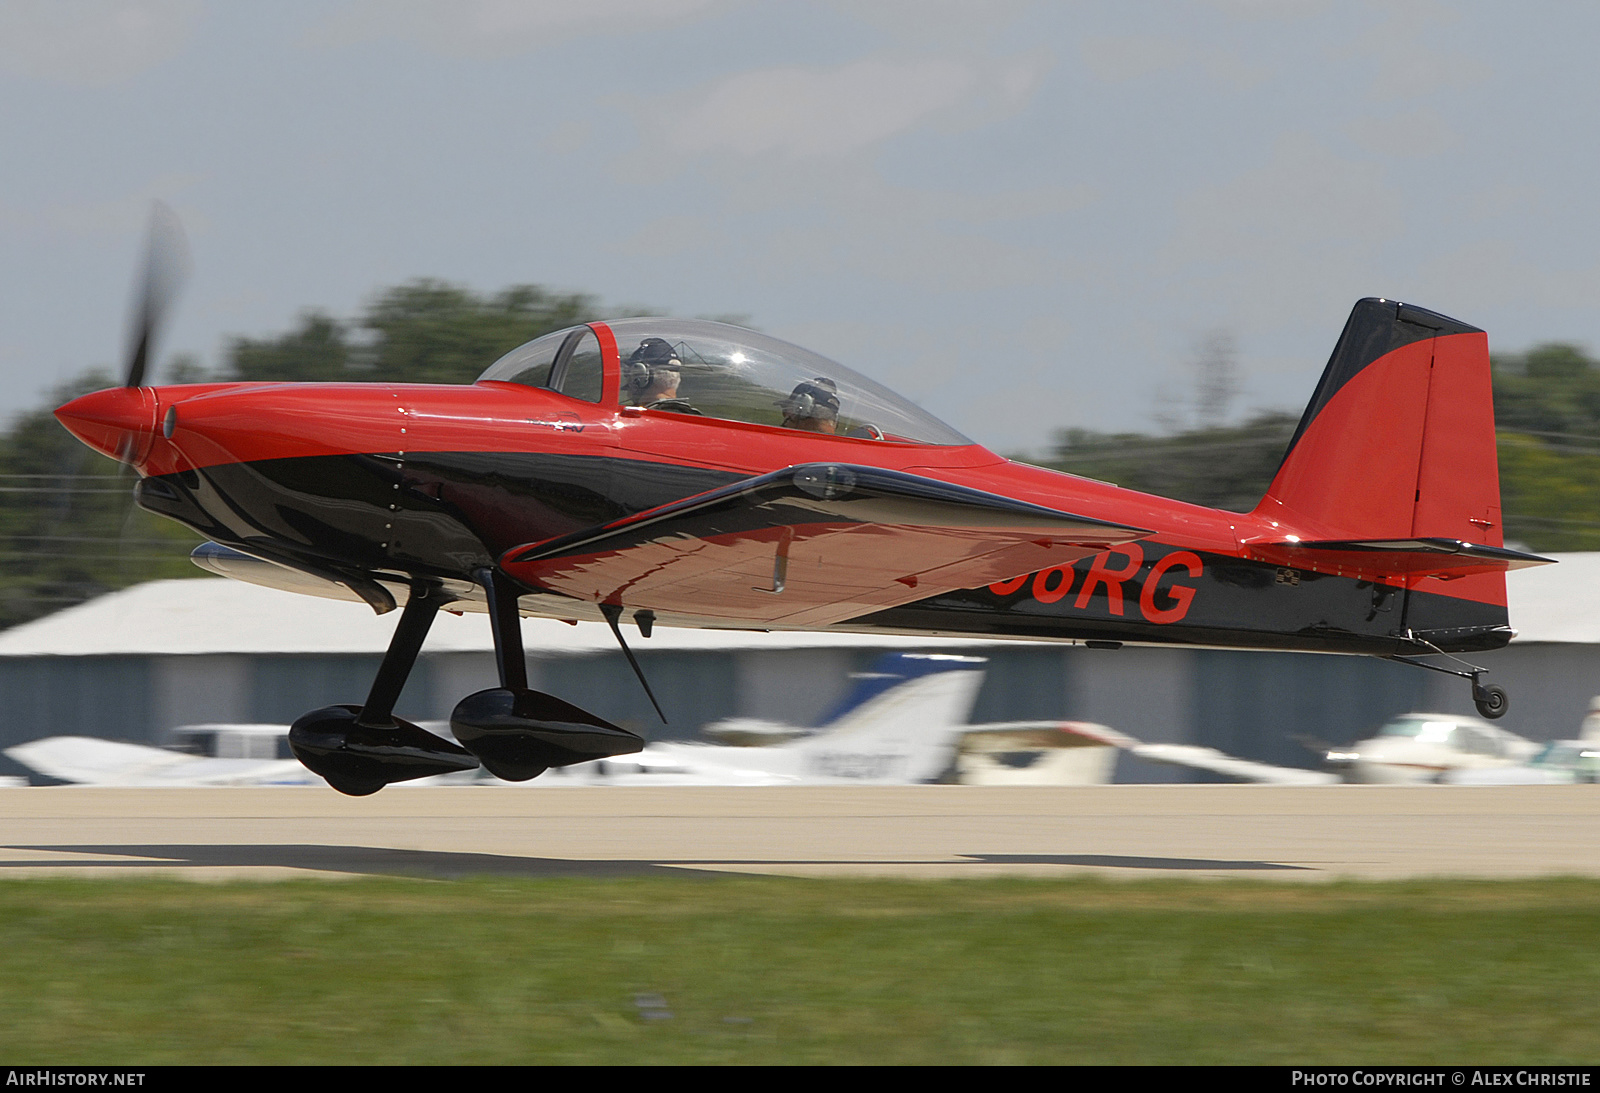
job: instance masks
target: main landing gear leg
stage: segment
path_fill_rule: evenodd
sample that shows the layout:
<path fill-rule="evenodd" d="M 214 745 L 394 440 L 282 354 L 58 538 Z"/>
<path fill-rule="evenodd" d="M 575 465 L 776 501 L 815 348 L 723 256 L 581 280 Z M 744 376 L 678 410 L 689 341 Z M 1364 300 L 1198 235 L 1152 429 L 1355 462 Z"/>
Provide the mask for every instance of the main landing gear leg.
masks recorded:
<path fill-rule="evenodd" d="M 1387 658 L 1398 662 L 1471 680 L 1473 702 L 1480 715 L 1490 720 L 1502 718 L 1509 709 L 1509 698 L 1505 690 L 1497 686 L 1482 684 L 1482 677 L 1488 669 L 1469 664 L 1465 670 L 1430 664 L 1402 655 L 1397 655 Z M 1468 663 L 1452 656 L 1459 663 Z M 1440 651 L 1440 655 L 1451 656 Z"/>
<path fill-rule="evenodd" d="M 393 715 L 393 710 L 438 609 L 451 600 L 437 585 L 419 581 L 412 583 L 410 596 L 364 706 L 336 705 L 315 710 L 299 718 L 289 730 L 289 744 L 297 759 L 337 790 L 353 796 L 368 795 L 393 782 L 476 769 L 478 760 L 468 751 Z"/>
<path fill-rule="evenodd" d="M 452 730 L 458 740 L 478 757 L 484 768 L 497 777 L 512 781 L 526 781 L 554 767 L 640 751 L 644 742 L 640 737 L 558 698 L 528 688 L 518 609 L 518 591 L 508 576 L 492 569 L 480 569 L 474 576 L 486 591 L 501 686 L 472 694 L 460 701 L 451 715 Z"/>

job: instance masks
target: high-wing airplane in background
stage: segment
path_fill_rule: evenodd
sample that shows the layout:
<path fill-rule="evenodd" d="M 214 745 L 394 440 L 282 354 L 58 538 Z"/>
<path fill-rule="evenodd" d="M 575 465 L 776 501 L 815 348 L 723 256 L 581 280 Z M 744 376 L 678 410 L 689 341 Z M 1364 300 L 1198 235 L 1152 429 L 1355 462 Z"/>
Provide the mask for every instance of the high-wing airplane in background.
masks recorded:
<path fill-rule="evenodd" d="M 218 572 L 323 593 L 338 585 L 383 612 L 405 603 L 390 649 L 364 704 L 326 707 L 299 718 L 289 736 L 295 755 L 342 792 L 365 795 L 391 782 L 476 767 L 519 781 L 556 766 L 640 750 L 642 739 L 571 704 L 528 688 L 518 613 L 606 621 L 622 644 L 624 617 L 647 639 L 654 625 L 857 631 L 1067 640 L 1114 646 L 1127 641 L 1363 654 L 1401 659 L 1493 649 L 1509 641 L 1504 571 L 1545 560 L 1503 546 L 1487 341 L 1481 329 L 1390 299 L 1357 302 L 1265 498 L 1249 514 L 1207 509 L 1002 459 L 869 379 L 811 352 L 752 331 L 706 321 L 640 318 L 582 324 L 512 350 L 469 386 L 350 383 L 223 383 L 146 387 L 143 372 L 169 291 L 156 232 L 125 385 L 77 398 L 56 414 L 79 439 L 138 471 L 137 502 L 208 537 L 196 560 Z M 450 720 L 460 747 L 393 716 L 393 706 L 438 609 L 488 612 L 502 685 L 462 698 Z M 1503 714 L 1506 694 L 1481 682 L 1482 668 L 1412 662 L 1469 679 L 1481 713 Z"/>

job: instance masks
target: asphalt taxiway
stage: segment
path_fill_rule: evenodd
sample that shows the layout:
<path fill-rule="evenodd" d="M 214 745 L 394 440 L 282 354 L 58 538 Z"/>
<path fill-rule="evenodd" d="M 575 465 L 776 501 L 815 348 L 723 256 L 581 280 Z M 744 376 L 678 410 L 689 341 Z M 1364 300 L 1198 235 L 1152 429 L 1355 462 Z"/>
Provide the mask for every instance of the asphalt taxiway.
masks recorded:
<path fill-rule="evenodd" d="M 10 878 L 62 873 L 108 877 L 161 872 L 203 879 L 357 875 L 463 876 L 478 874 L 529 876 L 719 873 L 968 877 L 999 875 L 1231 876 L 1296 881 L 1341 878 L 1600 876 L 1600 786 L 1452 787 L 1190 785 L 1055 787 L 430 788 L 393 787 L 359 800 L 312 788 L 140 789 L 61 787 L 0 790 L 0 875 Z"/>

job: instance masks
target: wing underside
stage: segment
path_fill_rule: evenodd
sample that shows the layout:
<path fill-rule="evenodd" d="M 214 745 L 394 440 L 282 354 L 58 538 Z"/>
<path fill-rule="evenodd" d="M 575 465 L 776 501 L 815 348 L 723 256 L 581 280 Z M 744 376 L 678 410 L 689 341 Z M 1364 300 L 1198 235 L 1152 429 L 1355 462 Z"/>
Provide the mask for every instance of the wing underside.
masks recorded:
<path fill-rule="evenodd" d="M 1077 559 L 1148 534 L 1144 529 L 1079 516 L 910 474 L 867 467 L 829 464 L 788 468 L 557 540 L 515 548 L 505 554 L 501 565 L 518 580 L 582 600 L 656 611 L 792 627 L 824 626 L 955 589 L 978 586 Z"/>

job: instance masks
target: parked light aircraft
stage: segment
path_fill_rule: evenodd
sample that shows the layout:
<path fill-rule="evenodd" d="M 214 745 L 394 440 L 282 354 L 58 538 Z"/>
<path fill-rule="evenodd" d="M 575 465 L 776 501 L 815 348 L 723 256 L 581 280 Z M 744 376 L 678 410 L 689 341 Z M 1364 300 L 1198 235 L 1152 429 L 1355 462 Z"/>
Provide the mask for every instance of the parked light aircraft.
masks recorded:
<path fill-rule="evenodd" d="M 1339 775 L 1327 772 L 1280 766 L 1232 756 L 1217 749 L 1193 745 L 1169 744 L 1142 744 L 1135 741 L 1128 749 L 1130 753 L 1147 760 L 1215 773 L 1241 782 L 1284 785 L 1316 785 L 1333 784 L 1344 781 Z"/>
<path fill-rule="evenodd" d="M 889 652 L 880 656 L 864 671 L 850 673 L 850 686 L 844 695 L 836 701 L 811 725 L 798 725 L 758 718 L 740 716 L 723 719 L 703 726 L 699 733 L 715 742 L 740 746 L 766 746 L 794 740 L 824 732 L 876 696 L 907 681 L 933 673 L 963 668 L 970 670 L 973 663 L 982 664 L 985 658 L 941 656 L 915 653 Z M 952 714 L 963 721 L 966 713 Z"/>
<path fill-rule="evenodd" d="M 1591 783 L 1600 782 L 1600 741 L 1579 739 L 1548 741 L 1524 762 L 1505 767 L 1462 769 L 1447 772 L 1439 779 L 1447 784 L 1466 785 L 1521 785 Z"/>
<path fill-rule="evenodd" d="M 137 787 L 283 785 L 319 785 L 323 782 L 295 759 L 223 758 L 196 755 L 159 747 L 85 736 L 61 736 L 39 739 L 5 749 L 5 756 L 45 777 L 78 784 Z"/>
<path fill-rule="evenodd" d="M 759 738 L 791 737 L 787 742 L 752 747 L 685 743 L 652 743 L 637 754 L 562 767 L 534 785 L 673 785 L 890 784 L 935 781 L 952 772 L 989 784 L 1086 784 L 1108 781 L 1117 747 L 1138 751 L 1140 742 L 1103 726 L 1077 722 L 1040 721 L 973 725 L 966 723 L 983 676 L 983 657 L 891 652 L 880 658 L 819 727 L 802 729 L 763 721 Z M 180 750 L 79 736 L 45 738 L 7 749 L 5 755 L 46 777 L 83 784 L 127 786 L 321 785 L 323 781 L 295 761 L 273 758 L 273 745 L 289 731 L 284 725 L 194 725 L 175 730 Z M 471 776 L 453 773 L 420 781 L 464 784 Z M 422 722 L 429 731 L 447 736 L 449 723 Z M 720 723 L 743 736 L 738 720 Z"/>
<path fill-rule="evenodd" d="M 1413 658 L 1497 648 L 1509 641 L 1504 571 L 1546 560 L 1503 547 L 1487 339 L 1480 329 L 1431 311 L 1381 298 L 1357 302 L 1265 497 L 1249 514 L 1207 509 L 1002 459 L 864 376 L 794 345 L 724 324 L 656 317 L 585 323 L 512 350 L 471 385 L 217 383 L 146 387 L 144 371 L 169 295 L 176 228 L 155 231 L 124 386 L 80 397 L 56 412 L 77 438 L 138 471 L 137 502 L 208 537 L 198 560 L 232 577 L 263 571 L 319 594 L 336 584 L 383 612 L 406 603 L 389 650 L 364 704 L 323 707 L 300 718 L 289 733 L 294 754 L 338 789 L 359 796 L 398 781 L 476 768 L 519 781 L 554 767 L 640 751 L 640 737 L 527 684 L 518 613 L 606 621 L 625 651 L 624 616 L 647 638 L 655 625 L 977 635 L 1118 645 L 1127 641 L 1351 653 L 1395 658 L 1469 678 L 1480 713 L 1499 717 L 1508 700 L 1476 667 L 1449 668 Z M 392 708 L 439 609 L 487 611 L 495 638 L 501 685 L 463 698 L 451 715 L 455 744 L 394 716 Z"/>
<path fill-rule="evenodd" d="M 793 742 L 761 747 L 658 742 L 626 757 L 576 764 L 562 769 L 550 784 L 736 785 L 798 783 L 894 784 L 937 780 L 949 768 L 983 677 L 983 657 L 891 652 L 880 659 L 821 727 Z M 7 749 L 5 755 L 45 776 L 75 783 L 129 786 L 321 784 L 322 780 L 294 760 L 218 756 L 89 737 L 70 736 L 41 739 Z M 178 730 L 185 741 L 241 737 L 281 740 L 287 726 L 201 726 Z M 423 723 L 435 732 L 448 733 L 448 724 Z M 212 750 L 271 750 L 233 747 Z"/>
<path fill-rule="evenodd" d="M 1538 751 L 1540 746 L 1508 731 L 1461 714 L 1409 713 L 1385 723 L 1373 737 L 1327 753 L 1327 764 L 1351 782 L 1391 784 L 1448 781 L 1455 772 L 1505 768 L 1524 763 Z"/>
<path fill-rule="evenodd" d="M 957 742 L 968 728 L 967 720 L 983 679 L 983 658 L 937 654 L 895 654 L 880 661 L 866 687 L 858 687 L 850 705 L 817 732 L 787 742 L 758 747 L 680 743 L 651 743 L 637 753 L 568 766 L 550 774 L 547 784 L 904 784 L 936 781 L 951 767 Z"/>

